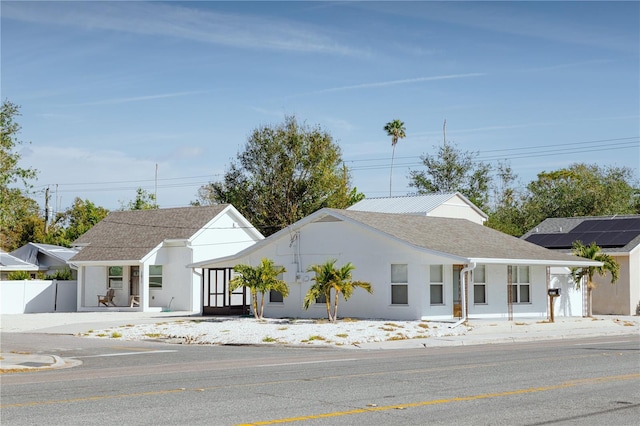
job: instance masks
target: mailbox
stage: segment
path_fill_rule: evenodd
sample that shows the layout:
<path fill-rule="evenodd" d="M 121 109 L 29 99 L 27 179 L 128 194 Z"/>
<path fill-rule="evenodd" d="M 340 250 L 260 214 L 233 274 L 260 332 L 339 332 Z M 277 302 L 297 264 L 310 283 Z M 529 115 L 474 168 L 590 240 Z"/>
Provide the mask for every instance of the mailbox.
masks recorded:
<path fill-rule="evenodd" d="M 559 296 L 560 294 L 560 288 L 549 288 L 548 291 L 548 295 L 551 296 Z"/>

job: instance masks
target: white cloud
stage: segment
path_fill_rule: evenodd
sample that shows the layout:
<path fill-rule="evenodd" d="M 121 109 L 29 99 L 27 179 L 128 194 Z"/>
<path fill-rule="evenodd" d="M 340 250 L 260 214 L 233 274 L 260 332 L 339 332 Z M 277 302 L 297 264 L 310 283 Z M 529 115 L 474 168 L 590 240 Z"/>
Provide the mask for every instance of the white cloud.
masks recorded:
<path fill-rule="evenodd" d="M 179 38 L 233 47 L 336 54 L 347 55 L 362 53 L 339 43 L 323 33 L 322 29 L 278 18 L 215 12 L 208 9 L 158 2 L 5 2 L 2 9 L 3 19 L 11 19 L 28 22 L 35 22 L 84 28 L 88 30 L 104 30 Z"/>

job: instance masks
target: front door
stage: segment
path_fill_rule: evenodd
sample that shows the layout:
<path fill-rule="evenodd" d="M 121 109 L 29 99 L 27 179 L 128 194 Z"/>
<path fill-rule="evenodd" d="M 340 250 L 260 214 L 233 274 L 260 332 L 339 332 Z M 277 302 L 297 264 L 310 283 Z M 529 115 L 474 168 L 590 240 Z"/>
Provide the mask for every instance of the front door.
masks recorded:
<path fill-rule="evenodd" d="M 233 292 L 229 291 L 229 282 L 231 279 L 233 268 L 214 268 L 204 270 L 203 279 L 203 315 L 240 315 L 249 313 L 249 299 L 247 296 L 247 292 L 243 286 Z"/>
<path fill-rule="evenodd" d="M 132 307 L 139 306 L 140 302 L 140 266 L 130 266 L 129 275 L 129 305 Z"/>
<path fill-rule="evenodd" d="M 461 299 L 460 278 L 460 274 L 465 265 L 454 265 L 453 268 L 453 316 L 460 318 L 462 317 L 462 303 Z"/>

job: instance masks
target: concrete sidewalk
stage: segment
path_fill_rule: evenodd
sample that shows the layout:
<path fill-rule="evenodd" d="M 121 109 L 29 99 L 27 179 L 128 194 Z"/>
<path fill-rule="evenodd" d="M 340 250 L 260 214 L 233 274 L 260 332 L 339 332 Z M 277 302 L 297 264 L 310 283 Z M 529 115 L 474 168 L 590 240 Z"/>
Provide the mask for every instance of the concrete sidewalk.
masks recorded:
<path fill-rule="evenodd" d="M 468 320 L 469 330 L 463 335 L 432 337 L 425 339 L 389 340 L 377 342 L 362 343 L 351 349 L 405 349 L 486 344 L 543 340 L 571 339 L 600 336 L 627 336 L 637 338 L 640 334 L 640 316 L 597 316 L 592 318 L 560 317 L 553 323 L 540 319 L 520 319 L 513 321 L 498 319 Z M 6 315 L 1 316 L 0 331 L 7 333 L 77 334 L 92 329 L 104 329 L 112 327 L 190 320 L 202 317 L 194 316 L 189 312 L 164 312 L 160 313 L 124 312 L 84 312 L 82 313 L 57 313 Z M 54 355 L 15 353 L 0 353 L 0 373 L 20 372 L 71 367 L 82 362 L 72 359 L 62 359 Z"/>

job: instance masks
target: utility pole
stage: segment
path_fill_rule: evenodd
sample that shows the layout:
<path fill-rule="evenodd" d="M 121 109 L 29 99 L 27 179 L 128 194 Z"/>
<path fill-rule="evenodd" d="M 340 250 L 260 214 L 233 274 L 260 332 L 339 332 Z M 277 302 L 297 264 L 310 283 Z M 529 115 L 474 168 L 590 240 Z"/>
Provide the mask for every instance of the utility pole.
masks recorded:
<path fill-rule="evenodd" d="M 50 189 L 48 186 L 45 191 L 45 219 L 44 228 L 45 234 L 46 234 L 48 230 L 49 214 L 49 200 L 50 196 L 49 193 Z"/>

